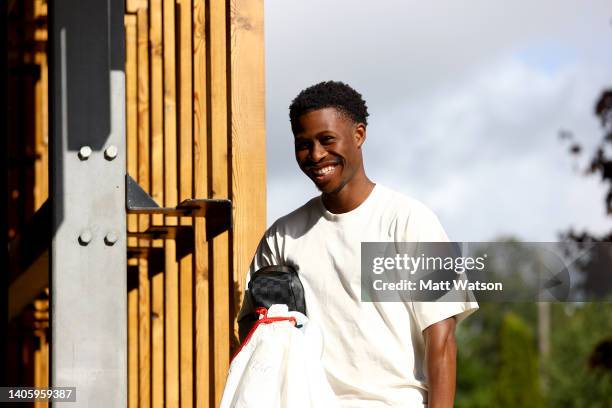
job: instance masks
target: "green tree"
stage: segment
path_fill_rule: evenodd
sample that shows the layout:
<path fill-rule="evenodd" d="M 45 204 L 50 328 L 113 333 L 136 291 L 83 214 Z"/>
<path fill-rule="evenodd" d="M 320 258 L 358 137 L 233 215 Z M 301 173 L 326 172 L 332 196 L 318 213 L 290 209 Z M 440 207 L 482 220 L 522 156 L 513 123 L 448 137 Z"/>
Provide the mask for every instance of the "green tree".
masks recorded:
<path fill-rule="evenodd" d="M 598 366 L 591 363 L 594 349 L 604 341 L 612 339 L 612 303 L 605 303 L 560 304 L 552 304 L 552 320 L 551 353 L 546 364 L 550 391 L 548 397 L 550 407 L 603 408 L 612 407 L 612 372 L 604 366 Z"/>
<path fill-rule="evenodd" d="M 532 329 L 516 314 L 509 312 L 504 316 L 499 339 L 499 367 L 496 388 L 497 402 L 496 407 L 539 407 L 543 406 L 538 368 L 538 360 L 534 337 Z"/>

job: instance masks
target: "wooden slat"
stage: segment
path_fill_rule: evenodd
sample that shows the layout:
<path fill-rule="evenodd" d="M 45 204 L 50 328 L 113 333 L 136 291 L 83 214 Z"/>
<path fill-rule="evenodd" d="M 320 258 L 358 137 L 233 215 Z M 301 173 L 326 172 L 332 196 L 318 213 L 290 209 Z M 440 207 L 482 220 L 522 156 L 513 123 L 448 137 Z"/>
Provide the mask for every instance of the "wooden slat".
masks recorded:
<path fill-rule="evenodd" d="M 164 293 L 164 273 L 157 273 L 151 280 L 151 354 L 151 387 L 152 407 L 164 407 L 165 386 L 164 369 L 164 301 L 163 297 Z"/>
<path fill-rule="evenodd" d="M 48 197 L 48 89 L 48 77 L 47 56 L 45 48 L 43 47 L 34 51 L 34 61 L 39 67 L 40 76 L 38 80 L 35 84 L 34 107 L 34 115 L 35 149 L 36 155 L 34 180 L 35 184 L 34 189 L 34 211 L 38 210 Z M 36 19 L 46 19 L 47 15 L 46 4 L 41 0 L 33 0 L 33 17 Z M 34 28 L 34 40 L 44 42 L 47 38 L 47 31 L 46 26 Z"/>
<path fill-rule="evenodd" d="M 232 233 L 233 271 L 233 287 L 238 289 L 233 291 L 232 316 L 234 322 L 233 335 L 237 342 L 238 334 L 236 318 L 241 304 L 247 270 L 259 241 L 265 230 L 266 224 L 266 171 L 265 125 L 264 18 L 264 0 L 232 0 L 231 13 L 231 113 L 232 135 L 231 143 L 232 171 L 232 200 L 234 204 L 234 225 Z"/>
<path fill-rule="evenodd" d="M 126 53 L 125 76 L 126 80 L 126 125 L 127 173 L 137 178 L 138 164 L 137 160 L 138 148 L 137 142 L 138 133 L 138 100 L 137 77 L 138 73 L 137 58 L 137 26 L 136 15 L 126 14 L 124 17 L 125 21 Z M 138 223 L 138 216 L 134 214 L 129 214 L 127 220 L 128 231 L 136 231 Z M 137 238 L 128 238 L 128 246 L 135 246 Z"/>
<path fill-rule="evenodd" d="M 137 181 L 146 191 L 150 191 L 149 132 L 149 42 L 148 37 L 149 33 L 148 14 L 148 9 L 141 9 L 137 12 L 138 60 L 138 163 Z M 139 391 L 140 405 L 147 408 L 151 406 L 151 320 L 150 285 L 147 259 L 139 259 Z M 145 231 L 149 225 L 150 215 L 139 215 L 139 231 Z M 141 240 L 140 245 L 146 245 L 145 241 Z"/>
<path fill-rule="evenodd" d="M 138 69 L 137 60 L 138 56 L 137 19 L 136 15 L 125 14 L 126 58 L 125 72 L 126 78 L 126 126 L 127 172 L 137 178 L 138 166 L 138 87 L 137 81 Z M 133 289 L 128 292 L 128 351 L 128 408 L 138 408 L 139 398 L 139 289 Z M 136 231 L 138 226 L 138 219 L 136 215 L 128 215 L 127 223 L 129 231 Z M 137 239 L 128 237 L 128 246 L 135 246 Z M 131 260 L 138 265 L 138 260 Z"/>
<path fill-rule="evenodd" d="M 149 24 L 150 59 L 151 131 L 151 195 L 157 203 L 163 203 L 163 174 L 164 166 L 163 115 L 164 111 L 163 88 L 162 1 L 158 0 L 151 0 L 149 7 Z M 164 273 L 157 273 L 151 280 L 151 310 L 152 316 L 151 327 L 152 353 L 151 385 L 152 408 L 163 407 L 165 402 L 164 347 Z M 160 226 L 163 222 L 163 215 L 152 215 L 152 223 Z M 159 243 L 154 241 L 154 245 Z"/>
<path fill-rule="evenodd" d="M 125 0 L 125 5 L 127 14 L 128 13 L 137 13 L 139 9 L 142 9 L 147 7 L 147 0 Z"/>
<path fill-rule="evenodd" d="M 210 141 L 211 145 L 212 193 L 212 198 L 225 198 L 229 197 L 228 152 L 228 78 L 228 71 L 227 50 L 229 46 L 226 32 L 227 2 L 211 1 L 210 7 L 211 101 L 211 130 Z M 218 406 L 229 366 L 230 353 L 228 336 L 230 323 L 229 306 L 229 234 L 226 232 L 213 239 L 212 276 L 213 287 L 212 302 L 214 314 L 213 325 L 214 357 L 213 365 L 214 379 L 213 400 L 214 406 Z"/>
<path fill-rule="evenodd" d="M 133 13 L 137 12 L 138 8 L 138 0 L 125 0 L 125 12 L 128 13 Z"/>
<path fill-rule="evenodd" d="M 139 375 L 139 401 L 141 407 L 151 407 L 151 315 L 150 292 L 148 261 L 145 259 L 139 259 L 139 288 L 138 292 L 139 296 L 138 302 L 139 332 L 139 361 L 138 365 Z"/>
<path fill-rule="evenodd" d="M 149 53 L 150 57 L 150 77 L 151 116 L 150 120 L 151 128 L 151 161 L 150 165 L 151 173 L 151 196 L 160 205 L 164 202 L 163 177 L 164 168 L 163 164 L 164 152 L 164 142 L 163 138 L 164 126 L 163 119 L 164 121 L 163 68 L 162 19 L 162 0 L 151 0 L 149 10 L 149 36 L 150 48 Z M 154 225 L 163 225 L 163 215 L 158 214 L 152 216 L 152 221 Z"/>
<path fill-rule="evenodd" d="M 137 14 L 137 54 L 138 61 L 137 65 L 138 73 L 137 87 L 138 119 L 137 128 L 138 139 L 138 159 L 137 180 L 139 184 L 145 191 L 150 192 L 150 178 L 151 174 L 150 169 L 151 164 L 149 159 L 150 153 L 150 107 L 149 96 L 150 92 L 149 71 L 149 18 L 147 9 L 140 9 Z M 149 225 L 150 215 L 139 215 L 139 230 L 144 231 Z"/>
<path fill-rule="evenodd" d="M 36 104 L 37 108 L 36 117 L 36 149 L 37 159 L 36 163 L 37 167 L 36 172 L 36 187 L 35 212 L 48 198 L 48 186 L 49 182 L 48 171 L 49 164 L 48 159 L 48 74 L 47 54 L 43 52 L 37 52 L 35 57 L 36 61 L 40 68 L 40 78 L 36 86 Z"/>
<path fill-rule="evenodd" d="M 163 68 L 164 76 L 163 80 L 164 100 L 164 206 L 173 207 L 178 204 L 177 177 L 177 125 L 176 102 L 176 77 L 175 28 L 175 0 L 163 0 Z M 178 264 L 176 260 L 176 242 L 173 238 L 165 241 L 165 283 L 164 290 L 165 312 L 165 393 L 166 407 L 179 407 L 179 320 L 178 281 Z M 165 225 L 177 225 L 176 216 L 165 216 Z"/>
<path fill-rule="evenodd" d="M 206 0 L 193 0 L 193 116 L 194 142 L 193 147 L 194 169 L 194 189 L 195 197 L 201 198 L 208 197 L 207 142 L 208 133 L 207 124 L 208 119 L 207 110 L 207 58 L 206 7 Z M 206 226 L 204 218 L 199 217 L 194 220 L 195 237 L 194 272 L 195 293 L 194 291 L 195 313 L 194 327 L 195 333 L 194 347 L 195 359 L 194 388 L 197 408 L 208 408 L 210 396 L 209 371 L 209 300 L 208 247 L 205 230 Z"/>
<path fill-rule="evenodd" d="M 33 387 L 48 387 L 48 365 L 49 361 L 48 357 L 48 345 L 46 335 L 46 331 L 48 328 L 49 303 L 47 299 L 38 299 L 33 302 L 34 310 L 34 320 L 31 335 L 35 336 L 38 340 L 34 353 L 34 370 Z M 48 406 L 47 402 L 39 401 L 33 404 L 35 408 L 42 408 Z"/>
<path fill-rule="evenodd" d="M 24 160 L 26 164 L 20 167 L 18 171 L 20 172 L 19 185 L 21 218 L 22 226 L 28 223 L 35 211 L 35 191 L 36 187 L 35 170 L 35 166 L 29 162 L 33 158 L 36 141 L 35 126 L 35 121 L 31 120 L 32 111 L 36 106 L 35 90 L 37 79 L 32 75 L 27 75 L 21 74 L 20 77 L 21 88 L 19 98 L 22 104 L 20 108 L 22 115 L 20 123 L 23 129 L 18 136 L 20 140 L 19 147 L 19 159 Z M 31 62 L 34 58 L 33 52 L 27 44 L 32 44 L 35 33 L 33 25 L 26 25 L 20 30 L 21 38 L 24 44 L 21 49 L 23 62 Z M 23 16 L 26 21 L 33 18 L 34 8 L 33 2 L 29 1 L 25 2 L 21 2 L 23 9 Z"/>
<path fill-rule="evenodd" d="M 45 250 L 36 260 L 11 283 L 8 289 L 8 317 L 9 321 L 18 316 L 21 311 L 44 291 L 49 285 L 49 251 Z"/>
<path fill-rule="evenodd" d="M 179 202 L 193 197 L 193 161 L 192 157 L 193 131 L 193 109 L 192 60 L 193 56 L 192 31 L 192 0 L 179 0 L 179 24 L 178 59 L 180 68 L 179 83 L 179 147 L 180 163 Z M 193 256 L 189 254 L 181 259 L 179 273 L 180 289 L 180 394 L 181 408 L 193 408 L 193 361 L 193 306 Z M 190 218 L 183 217 L 180 222 L 184 225 L 193 224 Z"/>
<path fill-rule="evenodd" d="M 35 361 L 36 371 L 34 383 L 34 387 L 48 387 L 49 385 L 48 377 L 49 369 L 49 344 L 45 335 L 39 337 L 39 347 L 35 354 Z M 43 401 L 34 402 L 34 408 L 47 408 L 49 404 Z"/>
<path fill-rule="evenodd" d="M 138 366 L 139 359 L 138 352 L 139 345 L 138 338 L 138 301 L 139 303 L 138 289 L 133 289 L 128 292 L 128 408 L 138 408 L 138 396 L 139 386 L 138 377 L 139 373 Z"/>

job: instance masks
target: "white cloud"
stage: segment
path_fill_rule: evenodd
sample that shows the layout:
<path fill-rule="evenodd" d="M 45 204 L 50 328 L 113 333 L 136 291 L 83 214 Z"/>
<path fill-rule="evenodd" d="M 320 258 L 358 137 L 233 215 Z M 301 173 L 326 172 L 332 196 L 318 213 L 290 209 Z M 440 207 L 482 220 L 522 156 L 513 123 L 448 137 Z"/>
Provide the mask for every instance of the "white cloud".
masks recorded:
<path fill-rule="evenodd" d="M 366 156 L 366 163 L 382 163 L 373 172 L 378 180 L 385 180 L 397 188 L 426 202 L 437 212 L 453 237 L 458 240 L 486 240 L 503 233 L 513 233 L 525 239 L 538 240 L 554 240 L 558 232 L 572 225 L 601 231 L 603 227 L 612 228 L 612 224 L 604 218 L 602 186 L 573 172 L 567 146 L 558 140 L 557 133 L 562 128 L 572 129 L 579 135 L 589 135 L 591 146 L 601 131 L 590 111 L 594 98 L 607 74 L 603 67 L 599 69 L 580 65 L 570 66 L 551 75 L 512 59 L 503 59 L 478 73 L 455 89 L 405 106 L 380 117 L 369 129 L 371 135 Z"/>
<path fill-rule="evenodd" d="M 426 3 L 381 1 L 355 8 L 355 2 L 270 1 L 266 4 L 268 117 L 268 224 L 318 193 L 295 165 L 286 106 L 298 90 L 321 79 L 343 79 L 364 93 L 372 114 L 366 146 L 366 169 L 372 178 L 422 200 L 435 209 L 454 240 L 486 240 L 503 233 L 513 233 L 530 240 L 554 240 L 557 233 L 571 225 L 601 231 L 612 226 L 604 217 L 602 187 L 594 180 L 574 174 L 566 146 L 555 137 L 560 129 L 572 129 L 591 146 L 601 134 L 592 112 L 593 102 L 604 85 L 612 85 L 611 63 L 602 52 L 612 39 L 605 9 L 612 16 L 612 8 L 605 2 L 589 2 L 589 7 L 579 7 L 579 2 L 497 3 L 476 0 L 467 11 L 454 2 Z"/>

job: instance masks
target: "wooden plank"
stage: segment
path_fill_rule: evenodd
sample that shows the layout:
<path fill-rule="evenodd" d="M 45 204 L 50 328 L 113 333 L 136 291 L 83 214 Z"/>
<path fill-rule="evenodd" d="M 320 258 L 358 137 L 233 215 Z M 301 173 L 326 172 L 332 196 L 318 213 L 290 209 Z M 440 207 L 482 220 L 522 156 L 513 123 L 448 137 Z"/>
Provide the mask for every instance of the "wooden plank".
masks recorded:
<path fill-rule="evenodd" d="M 163 119 L 164 108 L 163 91 L 163 56 L 162 31 L 163 25 L 162 0 L 151 0 L 149 6 L 149 49 L 150 62 L 151 130 L 151 161 L 150 165 L 151 173 L 151 194 L 156 203 L 163 203 L 163 181 L 164 160 Z M 152 408 L 163 407 L 165 403 L 164 328 L 164 273 L 158 273 L 151 278 L 151 339 L 152 343 L 151 356 L 151 404 Z M 160 226 L 163 222 L 163 215 L 152 215 L 152 223 Z M 163 241 L 155 241 L 154 245 L 163 246 Z"/>
<path fill-rule="evenodd" d="M 124 17 L 125 22 L 126 52 L 125 75 L 126 87 L 126 125 L 127 173 L 137 178 L 138 164 L 138 146 L 137 142 L 138 134 L 138 98 L 137 79 L 138 72 L 137 57 L 137 15 L 127 14 Z M 128 231 L 136 231 L 138 227 L 138 216 L 134 214 L 128 214 L 127 219 L 127 223 Z M 136 246 L 137 239 L 129 237 L 128 240 L 128 246 Z"/>
<path fill-rule="evenodd" d="M 147 259 L 139 259 L 139 290 L 138 307 L 139 333 L 138 337 L 139 341 L 139 352 L 138 356 L 139 360 L 138 364 L 139 372 L 139 401 L 141 407 L 151 407 L 151 315 L 150 292 L 148 265 Z"/>
<path fill-rule="evenodd" d="M 179 141 L 180 168 L 179 177 L 179 202 L 193 197 L 193 161 L 192 157 L 193 133 L 193 108 L 192 61 L 193 57 L 192 30 L 192 0 L 178 0 L 179 24 L 178 58 L 180 70 L 179 81 Z M 189 254 L 181 259 L 179 273 L 180 291 L 180 399 L 182 408 L 193 408 L 193 360 L 193 306 L 193 255 Z M 180 222 L 184 225 L 193 224 L 190 218 L 183 217 Z"/>
<path fill-rule="evenodd" d="M 150 152 L 150 106 L 149 95 L 150 91 L 149 72 L 149 22 L 148 11 L 145 9 L 140 9 L 137 14 L 137 56 L 138 60 L 137 67 L 138 71 L 137 76 L 138 127 L 137 131 L 138 151 L 137 155 L 138 161 L 138 166 L 136 179 L 141 187 L 146 191 L 150 193 L 150 162 L 149 158 Z M 146 215 L 139 215 L 139 230 L 144 231 L 149 226 L 150 216 Z"/>
<path fill-rule="evenodd" d="M 49 308 L 49 303 L 47 299 L 39 299 L 34 301 L 34 320 L 32 330 L 29 334 L 38 338 L 37 344 L 34 350 L 34 371 L 33 386 L 38 387 L 49 387 L 48 378 L 48 345 L 46 337 L 46 330 L 48 330 Z M 34 408 L 40 408 L 47 407 L 48 403 L 41 401 L 33 403 Z"/>
<path fill-rule="evenodd" d="M 251 1 L 232 0 L 231 13 L 231 113 L 232 135 L 231 143 L 232 155 L 232 201 L 234 205 L 234 226 L 232 234 L 233 274 L 232 315 L 234 323 L 233 331 L 236 345 L 238 337 L 238 327 L 235 319 L 240 308 L 246 275 L 250 262 L 266 226 L 266 168 L 265 125 L 264 18 L 264 0 Z"/>
<path fill-rule="evenodd" d="M 149 36 L 148 9 L 139 9 L 137 13 L 137 25 L 138 79 L 137 83 L 138 101 L 138 162 L 137 181 L 146 191 L 150 191 L 149 150 L 150 135 L 149 128 Z M 141 407 L 151 407 L 151 319 L 150 286 L 148 267 L 148 260 L 139 258 L 139 375 L 139 397 Z M 144 231 L 148 228 L 150 221 L 150 215 L 139 215 L 139 230 Z M 146 245 L 145 241 L 141 240 L 140 245 Z"/>
<path fill-rule="evenodd" d="M 164 273 L 159 273 L 152 277 L 151 282 L 151 342 L 152 346 L 151 355 L 151 386 L 152 408 L 164 407 L 165 384 L 164 369 L 164 277 Z"/>
<path fill-rule="evenodd" d="M 19 97 L 22 103 L 20 107 L 21 111 L 20 123 L 22 130 L 18 136 L 20 140 L 19 147 L 19 159 L 25 163 L 17 169 L 20 174 L 18 192 L 20 199 L 21 220 L 22 226 L 28 223 L 35 211 L 35 202 L 37 194 L 36 187 L 35 161 L 30 163 L 35 152 L 36 140 L 36 120 L 32 121 L 30 116 L 33 109 L 35 116 L 39 114 L 36 104 L 36 87 L 37 79 L 32 75 L 19 74 L 19 81 L 22 85 Z M 31 62 L 34 58 L 34 54 L 28 45 L 34 41 L 35 29 L 32 25 L 25 25 L 20 31 L 22 36 L 21 55 L 22 61 Z M 33 17 L 34 9 L 34 1 L 21 2 L 25 22 Z"/>
<path fill-rule="evenodd" d="M 45 250 L 38 258 L 9 285 L 8 292 L 8 319 L 9 321 L 18 316 L 18 314 L 41 294 L 49 285 L 49 251 Z"/>
<path fill-rule="evenodd" d="M 138 311 L 139 301 L 138 289 L 133 289 L 128 292 L 128 408 L 138 408 L 138 393 L 139 389 L 138 374 L 139 374 L 138 367 L 139 358 L 138 353 L 139 344 L 138 340 L 138 319 L 139 315 Z"/>
<path fill-rule="evenodd" d="M 164 206 L 173 207 L 178 204 L 177 177 L 177 125 L 176 102 L 176 70 L 175 33 L 175 0 L 163 0 L 163 26 L 164 98 Z M 173 238 L 165 241 L 165 288 L 164 292 L 165 300 L 165 367 L 166 407 L 179 407 L 179 335 L 178 264 L 176 258 L 176 242 Z M 177 216 L 165 216 L 165 225 L 177 225 Z"/>
<path fill-rule="evenodd" d="M 47 53 L 44 47 L 34 50 L 34 62 L 39 66 L 40 72 L 40 76 L 38 80 L 35 84 L 34 109 L 35 148 L 36 155 L 35 168 L 34 211 L 38 210 L 48 197 L 48 89 L 48 80 Z M 33 17 L 36 19 L 46 20 L 47 16 L 46 11 L 46 4 L 41 0 L 33 0 Z M 34 41 L 46 42 L 47 38 L 47 31 L 46 26 L 34 28 Z"/>
<path fill-rule="evenodd" d="M 206 0 L 193 0 L 193 129 L 194 189 L 195 197 L 200 198 L 208 197 L 208 164 L 207 153 L 208 145 L 207 82 L 207 45 L 206 20 Z M 209 351 L 209 303 L 208 244 L 206 240 L 206 226 L 204 218 L 198 217 L 195 221 L 194 277 L 195 289 L 194 295 L 195 309 L 195 318 L 194 322 L 195 338 L 194 342 L 195 360 L 194 386 L 195 390 L 196 408 L 209 408 L 210 402 L 209 364 L 210 360 Z"/>
<path fill-rule="evenodd" d="M 210 47 L 211 59 L 210 63 L 211 71 L 211 132 L 210 136 L 211 150 L 211 168 L 212 198 L 227 198 L 229 193 L 228 157 L 229 153 L 228 138 L 228 71 L 227 50 L 229 45 L 226 33 L 227 27 L 226 23 L 228 2 L 215 1 L 210 3 Z M 212 292 L 214 354 L 213 359 L 213 394 L 212 403 L 218 407 L 229 366 L 230 353 L 229 346 L 229 328 L 230 324 L 229 307 L 229 233 L 225 232 L 213 239 L 212 276 L 213 287 Z"/>
<path fill-rule="evenodd" d="M 136 13 L 138 9 L 138 4 L 139 0 L 125 0 L 125 12 L 128 13 Z"/>
<path fill-rule="evenodd" d="M 180 367 L 180 395 L 181 407 L 188 408 L 193 407 L 194 383 L 193 371 L 194 363 L 194 350 L 193 346 L 194 338 L 194 321 L 193 310 L 194 306 L 193 297 L 194 290 L 193 267 L 193 257 L 190 253 L 180 260 Z"/>
<path fill-rule="evenodd" d="M 42 375 L 42 364 L 43 366 L 42 358 L 41 345 L 39 342 L 39 347 L 35 349 L 33 357 L 34 361 L 34 371 L 33 386 L 38 387 L 43 387 L 40 383 Z M 34 402 L 34 408 L 42 408 L 49 404 L 47 404 L 41 401 L 36 401 L 38 402 Z"/>
<path fill-rule="evenodd" d="M 36 143 L 35 148 L 36 153 L 35 172 L 34 210 L 37 211 L 48 198 L 48 99 L 48 75 L 47 56 L 45 52 L 35 52 L 35 61 L 40 68 L 40 77 L 35 86 L 35 139 Z"/>
<path fill-rule="evenodd" d="M 41 157 L 41 165 L 44 169 L 45 175 L 40 182 L 40 205 L 45 202 L 49 195 L 49 179 L 48 175 L 49 163 L 49 112 L 48 97 L 49 81 L 48 58 L 46 50 L 40 53 L 40 65 L 41 75 L 39 83 L 43 91 L 41 95 L 40 103 L 41 115 L 40 113 L 42 142 Z M 40 14 L 40 16 L 44 16 L 47 20 L 47 3 L 41 0 L 38 2 Z M 48 30 L 45 25 L 44 29 L 39 29 L 45 41 L 48 39 Z M 48 343 L 45 345 L 48 350 Z"/>
<path fill-rule="evenodd" d="M 164 144 L 163 136 L 164 128 L 164 104 L 163 71 L 162 16 L 162 0 L 151 0 L 149 10 L 150 15 L 149 36 L 150 48 L 149 52 L 150 58 L 150 79 L 151 115 L 150 119 L 151 129 L 151 161 L 150 165 L 151 173 L 151 196 L 160 206 L 164 201 L 163 178 L 164 164 L 163 166 Z M 154 225 L 163 225 L 163 215 L 153 215 L 152 220 Z"/>
<path fill-rule="evenodd" d="M 141 9 L 146 9 L 148 4 L 148 0 L 125 0 L 126 13 L 136 13 Z"/>
<path fill-rule="evenodd" d="M 36 377 L 34 383 L 34 387 L 48 387 L 49 385 L 48 375 L 49 371 L 49 344 L 45 335 L 39 336 L 39 347 L 35 354 L 35 364 L 37 368 L 36 373 Z M 34 408 L 46 408 L 50 405 L 46 402 L 40 401 L 34 403 Z"/>

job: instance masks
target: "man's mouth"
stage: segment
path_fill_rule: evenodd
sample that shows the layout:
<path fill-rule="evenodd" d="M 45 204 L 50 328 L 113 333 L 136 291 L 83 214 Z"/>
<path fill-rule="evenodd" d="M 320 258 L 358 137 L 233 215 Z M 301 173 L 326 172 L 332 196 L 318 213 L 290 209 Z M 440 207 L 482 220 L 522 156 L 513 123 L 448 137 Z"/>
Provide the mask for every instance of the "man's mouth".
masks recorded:
<path fill-rule="evenodd" d="M 337 169 L 338 164 L 330 164 L 324 166 L 310 169 L 309 172 L 314 181 L 318 183 L 327 181 L 332 178 L 335 173 Z"/>

